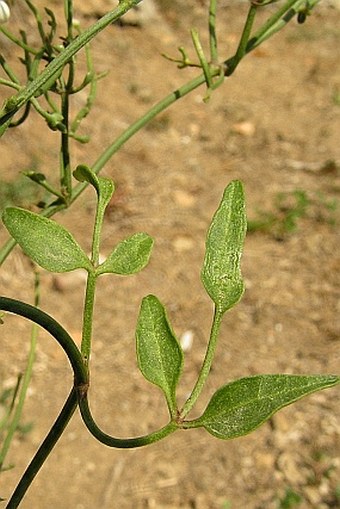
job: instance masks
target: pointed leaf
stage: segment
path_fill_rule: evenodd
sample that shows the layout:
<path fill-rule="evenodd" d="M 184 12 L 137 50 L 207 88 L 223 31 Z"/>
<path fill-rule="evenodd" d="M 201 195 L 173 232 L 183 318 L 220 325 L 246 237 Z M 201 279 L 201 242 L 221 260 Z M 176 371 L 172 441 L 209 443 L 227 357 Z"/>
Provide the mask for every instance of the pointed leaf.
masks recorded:
<path fill-rule="evenodd" d="M 2 218 L 7 229 L 23 250 L 32 260 L 45 269 L 54 272 L 66 272 L 81 268 L 91 271 L 91 263 L 86 255 L 69 231 L 57 223 L 51 220 L 26 210 L 12 207 L 9 207 L 4 210 Z"/>
<path fill-rule="evenodd" d="M 221 203 L 212 220 L 208 233 L 206 243 L 206 252 L 201 277 L 202 281 L 207 292 L 218 308 L 219 312 L 223 313 L 237 303 L 243 294 L 244 288 L 240 267 L 240 262 L 246 231 L 246 223 L 245 206 L 243 188 L 241 182 L 237 181 L 232 181 L 225 190 Z"/>
<path fill-rule="evenodd" d="M 182 368 L 183 360 L 183 353 L 168 321 L 164 307 L 155 296 L 149 295 L 143 299 L 138 320 L 136 333 L 137 358 L 139 367 L 142 373 L 147 380 L 161 388 L 165 395 L 171 415 L 176 415 L 176 399 L 175 394 L 177 385 Z"/>
<path fill-rule="evenodd" d="M 203 427 L 210 433 L 220 439 L 230 439 L 248 434 L 257 428 L 281 408 L 288 405 L 309 394 L 335 385 L 340 383 L 340 377 L 331 375 L 280 375 L 259 375 L 240 379 L 222 387 L 214 394 L 202 416 L 194 421 L 189 421 L 189 427 Z"/>
<path fill-rule="evenodd" d="M 153 244 L 153 239 L 148 235 L 144 233 L 137 233 L 124 240 L 118 244 L 109 256 L 97 269 L 97 274 L 110 273 L 125 275 L 136 273 L 143 269 L 147 264 L 149 260 Z"/>

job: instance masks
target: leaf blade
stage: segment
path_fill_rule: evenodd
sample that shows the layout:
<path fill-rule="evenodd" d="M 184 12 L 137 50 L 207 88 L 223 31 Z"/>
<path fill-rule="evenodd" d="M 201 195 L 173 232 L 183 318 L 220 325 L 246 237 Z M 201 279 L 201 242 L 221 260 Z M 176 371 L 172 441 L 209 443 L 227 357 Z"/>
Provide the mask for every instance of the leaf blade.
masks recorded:
<path fill-rule="evenodd" d="M 154 295 L 149 295 L 142 300 L 140 312 L 138 319 L 136 331 L 136 348 L 138 365 L 144 377 L 150 382 L 158 386 L 163 392 L 167 401 L 170 413 L 173 417 L 176 413 L 176 387 L 182 370 L 183 360 L 183 353 L 178 341 L 173 332 L 167 318 L 165 309 L 158 299 Z"/>
<path fill-rule="evenodd" d="M 136 273 L 142 270 L 148 264 L 153 244 L 153 239 L 145 233 L 140 232 L 131 236 L 119 243 L 108 257 L 97 269 L 97 274 L 112 273 L 123 275 L 128 275 Z"/>
<path fill-rule="evenodd" d="M 238 302 L 242 296 L 244 291 L 244 286 L 240 268 L 240 263 L 246 231 L 247 222 L 246 220 L 244 195 L 242 183 L 236 180 L 231 182 L 225 190 L 220 204 L 213 218 L 207 235 L 205 256 L 203 266 L 201 273 L 201 279 L 207 292 L 221 313 L 225 312 Z"/>
<path fill-rule="evenodd" d="M 214 436 L 221 439 L 230 439 L 245 435 L 256 429 L 273 415 L 277 411 L 301 398 L 319 390 L 334 386 L 340 383 L 340 377 L 331 375 L 283 375 L 258 375 L 239 379 L 222 387 L 215 392 L 201 417 L 191 422 L 188 427 L 203 427 Z"/>
<path fill-rule="evenodd" d="M 19 208 L 13 207 L 9 207 L 4 210 L 2 217 L 3 222 L 9 232 L 25 253 L 29 257 L 40 266 L 45 269 L 52 272 L 67 272 L 81 268 L 90 271 L 92 266 L 88 258 L 85 253 L 76 241 L 69 231 L 56 222 L 29 211 Z"/>

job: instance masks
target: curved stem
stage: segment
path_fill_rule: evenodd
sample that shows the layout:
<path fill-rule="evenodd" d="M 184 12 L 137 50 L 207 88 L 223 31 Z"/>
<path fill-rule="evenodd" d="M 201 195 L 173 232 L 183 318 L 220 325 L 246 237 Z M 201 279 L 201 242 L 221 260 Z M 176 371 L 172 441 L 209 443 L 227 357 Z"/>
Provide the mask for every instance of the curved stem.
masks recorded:
<path fill-rule="evenodd" d="M 74 411 L 75 399 L 78 396 L 80 410 L 85 424 L 93 436 L 94 436 L 101 442 L 111 447 L 124 448 L 131 448 L 143 446 L 159 440 L 174 432 L 178 427 L 176 423 L 172 421 L 159 430 L 148 435 L 134 438 L 122 439 L 112 437 L 101 431 L 95 422 L 91 414 L 87 400 L 88 380 L 88 373 L 87 368 L 82 359 L 82 356 L 73 340 L 62 326 L 47 314 L 31 305 L 12 299 L 4 297 L 0 297 L 0 309 L 27 318 L 41 326 L 54 337 L 63 348 L 71 363 L 75 377 L 75 384 L 70 394 L 69 399 L 65 404 L 67 410 L 62 410 L 64 420 L 72 408 L 72 414 Z M 45 460 L 54 444 L 49 449 L 49 445 L 58 431 L 63 421 L 60 414 L 55 424 L 39 450 L 41 455 L 46 451 Z M 18 507 L 14 505 L 7 508 L 10 509 Z M 57 422 L 57 429 L 52 431 Z M 43 458 L 41 457 L 39 461 L 44 462 Z M 60 435 L 55 439 L 55 444 Z"/>
<path fill-rule="evenodd" d="M 41 310 L 33 306 L 15 299 L 4 297 L 0 297 L 0 309 L 26 318 L 38 324 L 53 336 L 64 350 L 70 362 L 74 372 L 76 385 L 88 385 L 88 378 L 87 371 L 83 362 L 81 354 L 77 346 L 71 337 L 61 325 L 49 315 Z"/>
<path fill-rule="evenodd" d="M 77 405 L 77 396 L 76 391 L 73 387 L 61 411 L 51 429 L 28 466 L 19 482 L 6 507 L 6 509 L 16 509 L 20 503 L 32 482 L 65 429 L 76 409 Z"/>
<path fill-rule="evenodd" d="M 178 426 L 174 421 L 170 421 L 166 426 L 150 434 L 138 437 L 124 439 L 122 438 L 116 438 L 109 435 L 102 431 L 95 422 L 91 413 L 86 395 L 84 396 L 80 394 L 79 397 L 79 407 L 84 422 L 87 428 L 96 439 L 105 445 L 115 448 L 127 449 L 128 448 L 135 448 L 151 444 L 164 438 L 177 430 Z"/>

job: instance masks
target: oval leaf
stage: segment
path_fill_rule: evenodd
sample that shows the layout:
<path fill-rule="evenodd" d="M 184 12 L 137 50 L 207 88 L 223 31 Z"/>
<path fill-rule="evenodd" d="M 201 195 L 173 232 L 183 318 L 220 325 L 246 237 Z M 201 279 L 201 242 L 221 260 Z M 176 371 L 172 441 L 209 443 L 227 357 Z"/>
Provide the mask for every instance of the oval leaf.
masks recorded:
<path fill-rule="evenodd" d="M 239 301 L 244 291 L 244 285 L 241 275 L 240 262 L 246 231 L 246 222 L 245 205 L 243 189 L 241 182 L 237 181 L 232 181 L 225 189 L 221 203 L 212 220 L 207 236 L 205 257 L 201 274 L 202 281 L 207 292 L 216 305 L 220 313 L 224 313 L 226 311 Z"/>
<path fill-rule="evenodd" d="M 137 233 L 119 243 L 105 261 L 97 268 L 97 274 L 110 273 L 125 275 L 133 274 L 143 269 L 147 264 L 149 260 L 153 244 L 153 239 L 148 235 L 144 233 Z"/>
<path fill-rule="evenodd" d="M 142 373 L 147 380 L 161 388 L 166 398 L 170 413 L 173 417 L 176 413 L 176 388 L 182 368 L 183 360 L 183 353 L 168 321 L 164 307 L 155 296 L 149 295 L 143 299 L 137 324 L 136 337 L 137 358 L 139 367 Z"/>
<path fill-rule="evenodd" d="M 183 427 L 203 427 L 210 433 L 220 439 L 230 439 L 245 435 L 253 431 L 280 409 L 311 393 L 333 386 L 340 383 L 340 377 L 329 375 L 281 375 L 259 375 L 240 379 L 224 386 L 216 391 L 202 416 L 194 421 L 189 421 L 189 426 Z"/>
<path fill-rule="evenodd" d="M 2 218 L 7 230 L 20 246 L 27 256 L 43 268 L 52 272 L 66 272 L 81 268 L 91 271 L 91 264 L 89 259 L 70 233 L 64 227 L 53 221 L 29 211 L 19 208 L 9 207 L 4 210 Z"/>

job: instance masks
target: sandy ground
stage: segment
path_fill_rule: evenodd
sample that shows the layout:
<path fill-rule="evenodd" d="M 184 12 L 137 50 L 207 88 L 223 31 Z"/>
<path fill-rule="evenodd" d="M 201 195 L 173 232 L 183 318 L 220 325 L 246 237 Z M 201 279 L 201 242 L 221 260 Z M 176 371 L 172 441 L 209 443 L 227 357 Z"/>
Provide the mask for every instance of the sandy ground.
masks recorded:
<path fill-rule="evenodd" d="M 160 391 L 143 380 L 136 367 L 134 332 L 141 297 L 153 292 L 165 304 L 178 338 L 189 331 L 194 341 L 188 350 L 179 392 L 182 402 L 193 385 L 205 350 L 213 310 L 199 280 L 206 231 L 226 185 L 234 178 L 244 181 L 249 220 L 258 219 L 263 211 L 273 214 L 277 222 L 270 228 L 248 232 L 242 266 L 247 288 L 243 301 L 224 318 L 217 354 L 209 381 L 194 414 L 202 411 L 214 390 L 231 379 L 258 373 L 339 373 L 339 251 L 338 246 L 340 133 L 339 10 L 323 4 L 301 27 L 294 20 L 287 28 L 245 59 L 236 73 L 203 104 L 204 87 L 174 105 L 133 138 L 110 161 L 102 173 L 113 178 L 117 188 L 105 221 L 102 250 L 106 255 L 118 241 L 135 232 L 146 231 L 156 239 L 151 264 L 139 275 L 127 278 L 108 276 L 100 281 L 97 294 L 90 399 L 95 417 L 104 430 L 119 437 L 143 434 L 166 424 L 166 410 Z M 35 481 L 21 507 L 25 509 L 140 509 L 280 509 L 286 507 L 323 509 L 339 507 L 340 451 L 340 391 L 336 388 L 312 396 L 280 412 L 255 433 L 235 441 L 218 441 L 202 430 L 178 432 L 158 444 L 132 451 L 111 450 L 92 439 L 76 415 Z M 89 145 L 74 144 L 73 164 L 94 162 L 104 148 L 153 103 L 197 74 L 195 70 L 180 70 L 159 55 L 164 52 L 175 56 L 179 44 L 191 49 L 189 27 L 198 26 L 206 43 L 205 2 L 172 3 L 162 0 L 157 17 L 143 22 L 142 26 L 111 26 L 92 43 L 95 65 L 99 71 L 109 70 L 109 75 L 99 82 L 97 101 L 81 132 L 92 136 Z M 60 348 L 42 332 L 31 384 L 22 422 L 34 424 L 30 432 L 16 435 L 7 461 L 15 466 L 0 475 L 0 496 L 8 497 L 62 405 L 72 382 L 71 372 Z M 10 132 L 1 141 L 1 183 L 13 182 L 22 170 L 35 168 L 58 181 L 58 133 L 46 133 L 43 122 L 33 114 L 23 126 Z M 80 337 L 84 281 L 81 275 L 52 276 L 42 271 L 41 306 L 68 329 L 77 341 Z M 23 320 L 8 316 L 1 332 L 0 387 L 10 388 L 25 365 L 29 341 L 29 325 Z M 0 270 L 0 293 L 32 302 L 32 279 L 29 263 L 17 248 Z M 69 211 L 58 216 L 86 250 L 90 248 L 95 196 L 89 189 Z M 219 13 L 220 52 L 223 58 L 233 54 L 247 6 L 223 1 Z M 290 232 L 283 221 L 296 205 L 295 196 L 308 200 L 304 210 L 298 209 L 295 230 Z M 86 25 L 94 21 L 95 8 L 89 3 L 75 10 L 78 18 Z M 301 503 L 288 505 L 287 489 L 300 496 Z M 16 24 L 22 19 L 20 4 L 12 16 Z M 0 38 L 1 50 L 8 57 L 9 47 Z M 75 101 L 75 108 L 87 99 L 82 93 Z M 106 9 L 106 2 L 97 2 L 98 11 Z M 278 193 L 284 193 L 284 200 L 277 206 Z M 0 240 L 8 239 L 1 227 Z M 49 2 L 60 12 L 59 2 Z"/>

